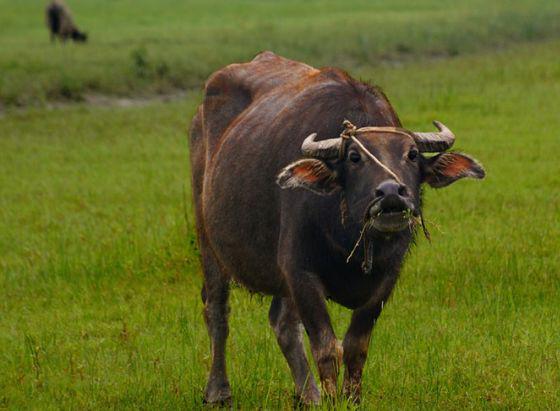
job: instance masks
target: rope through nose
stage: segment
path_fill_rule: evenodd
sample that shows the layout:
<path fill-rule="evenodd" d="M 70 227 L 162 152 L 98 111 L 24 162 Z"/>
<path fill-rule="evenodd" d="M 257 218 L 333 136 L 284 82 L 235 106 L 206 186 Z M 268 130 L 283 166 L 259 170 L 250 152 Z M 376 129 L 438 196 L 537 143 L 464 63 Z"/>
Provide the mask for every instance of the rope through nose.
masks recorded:
<path fill-rule="evenodd" d="M 394 178 L 397 183 L 401 185 L 404 185 L 396 174 L 389 167 L 384 164 L 363 145 L 355 136 L 357 129 L 349 120 L 344 120 L 343 124 L 345 127 L 345 129 L 341 135 L 342 139 L 351 139 L 360 149 L 365 154 L 378 165 L 386 171 L 390 176 Z"/>

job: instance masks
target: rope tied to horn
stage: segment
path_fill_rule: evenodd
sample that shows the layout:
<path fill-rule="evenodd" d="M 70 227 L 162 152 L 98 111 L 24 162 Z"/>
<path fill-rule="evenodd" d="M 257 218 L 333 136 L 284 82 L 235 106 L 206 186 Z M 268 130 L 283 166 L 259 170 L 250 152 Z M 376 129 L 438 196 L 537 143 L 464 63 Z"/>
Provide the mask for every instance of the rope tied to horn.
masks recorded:
<path fill-rule="evenodd" d="M 339 135 L 344 140 L 352 140 L 360 149 L 364 154 L 382 168 L 399 184 L 403 185 L 403 184 L 397 175 L 387 166 L 382 162 L 373 154 L 356 138 L 356 133 L 360 130 L 348 120 L 344 120 L 343 125 L 345 127 L 344 131 Z M 343 145 L 341 145 L 341 152 L 340 156 L 342 156 L 342 149 Z M 374 127 L 368 127 L 372 129 Z"/>

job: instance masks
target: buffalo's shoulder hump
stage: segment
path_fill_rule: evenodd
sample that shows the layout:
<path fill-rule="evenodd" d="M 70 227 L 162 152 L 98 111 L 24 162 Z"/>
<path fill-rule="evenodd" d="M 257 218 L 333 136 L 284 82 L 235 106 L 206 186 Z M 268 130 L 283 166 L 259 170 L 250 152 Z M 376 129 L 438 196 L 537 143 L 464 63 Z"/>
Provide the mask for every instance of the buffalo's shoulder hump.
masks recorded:
<path fill-rule="evenodd" d="M 281 57 L 269 51 L 264 51 L 256 56 L 252 61 L 245 63 L 231 64 L 212 74 L 206 83 L 203 105 L 204 109 L 203 127 L 209 148 L 213 146 L 220 140 L 223 133 L 231 123 L 257 99 L 277 88 L 295 83 L 316 70 L 308 65 Z"/>

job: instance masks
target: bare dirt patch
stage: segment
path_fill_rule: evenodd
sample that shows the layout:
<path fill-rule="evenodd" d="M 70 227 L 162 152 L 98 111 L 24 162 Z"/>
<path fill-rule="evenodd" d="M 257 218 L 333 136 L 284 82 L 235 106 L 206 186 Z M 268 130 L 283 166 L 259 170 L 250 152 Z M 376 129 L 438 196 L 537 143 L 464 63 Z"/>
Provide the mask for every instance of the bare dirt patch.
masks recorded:
<path fill-rule="evenodd" d="M 73 100 L 57 101 L 50 101 L 46 103 L 20 107 L 10 107 L 0 104 L 0 118 L 10 113 L 17 112 L 21 113 L 31 109 L 43 108 L 48 109 L 62 109 L 79 105 L 84 105 L 98 107 L 113 107 L 118 108 L 141 107 L 150 105 L 156 103 L 162 103 L 178 101 L 185 98 L 188 93 L 188 90 L 179 90 L 166 94 L 143 96 L 125 97 L 106 95 L 94 93 L 90 93 L 83 95 L 82 99 L 78 101 Z"/>

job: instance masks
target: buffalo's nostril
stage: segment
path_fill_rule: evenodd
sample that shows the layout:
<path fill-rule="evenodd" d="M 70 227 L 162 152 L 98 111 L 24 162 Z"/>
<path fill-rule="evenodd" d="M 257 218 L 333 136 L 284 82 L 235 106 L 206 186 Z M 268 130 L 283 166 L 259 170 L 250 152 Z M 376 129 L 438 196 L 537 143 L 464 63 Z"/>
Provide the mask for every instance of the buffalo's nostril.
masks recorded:
<path fill-rule="evenodd" d="M 395 195 L 406 196 L 407 194 L 407 189 L 405 186 L 398 183 L 394 180 L 386 180 L 379 184 L 376 188 L 374 192 L 375 198 L 379 198 L 391 195 Z"/>

